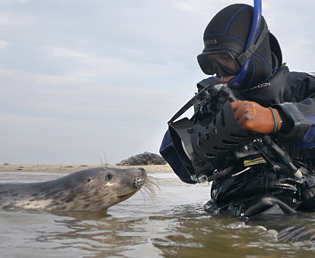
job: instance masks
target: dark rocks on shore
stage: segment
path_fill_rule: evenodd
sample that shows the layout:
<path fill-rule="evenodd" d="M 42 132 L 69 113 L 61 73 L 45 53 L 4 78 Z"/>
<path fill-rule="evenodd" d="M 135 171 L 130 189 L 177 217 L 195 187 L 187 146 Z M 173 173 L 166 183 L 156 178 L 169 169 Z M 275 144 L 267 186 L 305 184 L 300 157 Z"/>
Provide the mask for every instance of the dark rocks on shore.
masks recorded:
<path fill-rule="evenodd" d="M 143 154 L 138 154 L 130 157 L 115 164 L 118 165 L 127 165 L 125 166 L 132 165 L 163 165 L 167 164 L 167 163 L 164 158 L 157 154 L 152 153 L 148 152 L 144 152 Z"/>

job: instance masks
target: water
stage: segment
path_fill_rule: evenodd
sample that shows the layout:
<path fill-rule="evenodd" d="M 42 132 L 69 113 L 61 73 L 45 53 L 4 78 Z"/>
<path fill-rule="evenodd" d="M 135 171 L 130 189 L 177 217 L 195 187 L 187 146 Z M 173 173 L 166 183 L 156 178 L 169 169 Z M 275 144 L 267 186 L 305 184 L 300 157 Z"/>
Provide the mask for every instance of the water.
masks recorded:
<path fill-rule="evenodd" d="M 55 213 L 20 211 L 0 211 L 0 257 L 138 257 L 233 257 L 261 258 L 266 257 L 315 257 L 315 243 L 312 239 L 315 234 L 315 215 L 310 214 L 276 217 L 249 222 L 228 216 L 211 216 L 203 211 L 203 205 L 209 198 L 209 185 L 205 184 L 194 186 L 187 185 L 178 180 L 174 174 L 166 173 L 154 174 L 161 190 L 156 190 L 156 198 L 152 201 L 146 194 L 144 199 L 140 191 L 131 198 L 110 208 L 107 212 L 79 212 Z M 1 173 L 1 181 L 35 181 L 52 179 L 61 176 L 60 174 L 46 173 L 10 172 L 12 173 Z M 266 230 L 276 228 L 280 231 L 277 238 L 274 230 Z"/>

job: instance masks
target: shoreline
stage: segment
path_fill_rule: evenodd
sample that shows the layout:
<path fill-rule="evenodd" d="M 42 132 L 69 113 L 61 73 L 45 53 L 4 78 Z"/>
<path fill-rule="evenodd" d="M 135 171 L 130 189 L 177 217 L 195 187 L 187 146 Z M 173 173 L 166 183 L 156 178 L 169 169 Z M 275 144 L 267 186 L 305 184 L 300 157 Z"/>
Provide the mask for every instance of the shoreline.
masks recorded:
<path fill-rule="evenodd" d="M 94 168 L 103 166 L 99 164 L 25 164 L 13 165 L 7 164 L 9 165 L 0 165 L 0 173 L 3 172 L 44 172 L 67 173 L 71 173 L 76 171 Z M 107 165 L 103 165 L 108 167 L 124 168 L 137 167 L 141 167 L 145 169 L 147 173 L 173 173 L 172 168 L 168 165 L 149 165 L 129 166 Z"/>

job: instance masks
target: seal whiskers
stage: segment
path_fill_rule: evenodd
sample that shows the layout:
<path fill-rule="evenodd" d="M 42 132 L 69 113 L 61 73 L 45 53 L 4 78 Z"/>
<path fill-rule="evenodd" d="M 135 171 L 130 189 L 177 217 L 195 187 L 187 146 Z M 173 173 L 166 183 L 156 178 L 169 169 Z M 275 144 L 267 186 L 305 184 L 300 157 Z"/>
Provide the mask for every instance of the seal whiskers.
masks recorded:
<path fill-rule="evenodd" d="M 147 177 L 144 184 L 143 185 L 140 191 L 145 200 L 148 195 L 150 199 L 152 200 L 150 201 L 154 201 L 156 197 L 155 188 L 160 189 L 157 183 L 157 179 L 151 176 L 147 176 Z"/>

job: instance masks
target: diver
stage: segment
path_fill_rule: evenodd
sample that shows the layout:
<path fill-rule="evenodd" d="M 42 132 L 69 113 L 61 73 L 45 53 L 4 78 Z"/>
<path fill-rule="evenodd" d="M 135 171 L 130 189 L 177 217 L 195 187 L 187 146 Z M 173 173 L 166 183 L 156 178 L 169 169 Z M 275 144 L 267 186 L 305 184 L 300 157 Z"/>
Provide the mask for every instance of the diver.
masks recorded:
<path fill-rule="evenodd" d="M 261 14 L 261 2 L 255 0 L 254 7 L 243 4 L 235 4 L 228 6 L 217 13 L 206 27 L 203 38 L 205 47 L 197 59 L 202 71 L 211 76 L 197 84 L 199 94 L 187 104 L 195 106 L 195 112 L 192 118 L 176 122 L 172 118 L 161 145 L 160 152 L 181 180 L 192 184 L 207 180 L 212 182 L 210 193 L 211 197 L 204 209 L 213 214 L 229 214 L 249 217 L 259 214 L 280 214 L 315 211 L 315 78 L 313 74 L 301 72 L 291 72 L 282 59 L 281 47 L 274 35 L 269 32 L 266 21 Z M 214 94 L 217 85 L 226 86 L 235 98 L 229 101 L 215 104 L 213 102 L 222 99 Z M 187 105 L 180 110 L 180 115 L 187 109 Z"/>

